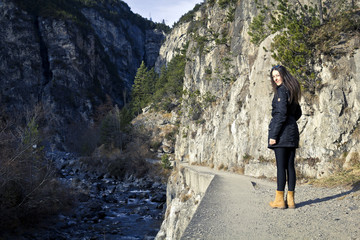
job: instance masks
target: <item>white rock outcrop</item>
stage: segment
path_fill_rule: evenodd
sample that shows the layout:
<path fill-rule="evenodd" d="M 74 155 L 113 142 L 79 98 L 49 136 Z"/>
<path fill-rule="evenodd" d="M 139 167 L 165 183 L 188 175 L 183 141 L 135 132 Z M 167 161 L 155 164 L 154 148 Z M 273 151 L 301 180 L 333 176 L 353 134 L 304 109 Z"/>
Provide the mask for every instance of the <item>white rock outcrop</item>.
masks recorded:
<path fill-rule="evenodd" d="M 189 43 L 184 84 L 184 90 L 200 93 L 200 97 L 210 93 L 217 100 L 202 108 L 202 114 L 197 121 L 192 120 L 188 110 L 195 106 L 185 105 L 190 96 L 184 95 L 183 113 L 175 148 L 175 156 L 178 161 L 227 167 L 228 169 L 243 168 L 246 175 L 271 177 L 276 174 L 274 165 L 275 161 L 273 152 L 267 148 L 267 134 L 270 118 L 272 93 L 269 75 L 271 67 L 278 63 L 271 57 L 270 46 L 273 35 L 264 40 L 260 46 L 256 47 L 250 43 L 248 32 L 250 21 L 257 11 L 253 1 L 239 1 L 235 7 L 235 22 L 224 21 L 227 11 L 221 10 L 217 4 L 204 8 L 197 13 L 197 19 L 208 19 L 196 24 L 203 24 L 197 30 L 193 37 L 185 37 L 185 29 L 192 29 L 188 22 L 174 30 L 162 46 L 158 62 L 169 58 L 174 51 L 173 46 L 179 47 L 175 39 L 186 39 Z M 351 40 L 354 50 L 336 59 L 322 56 L 321 61 L 315 66 L 320 76 L 322 87 L 312 96 L 305 92 L 301 104 L 304 114 L 298 122 L 301 134 L 300 147 L 297 152 L 297 165 L 302 174 L 312 177 L 320 177 L 330 174 L 340 163 L 349 162 L 350 155 L 358 154 L 360 147 L 360 53 L 358 36 Z M 214 38 L 227 38 L 226 42 L 218 43 Z M 199 38 L 195 36 L 201 36 L 205 44 L 200 48 Z M 249 156 L 252 160 L 248 161 Z"/>

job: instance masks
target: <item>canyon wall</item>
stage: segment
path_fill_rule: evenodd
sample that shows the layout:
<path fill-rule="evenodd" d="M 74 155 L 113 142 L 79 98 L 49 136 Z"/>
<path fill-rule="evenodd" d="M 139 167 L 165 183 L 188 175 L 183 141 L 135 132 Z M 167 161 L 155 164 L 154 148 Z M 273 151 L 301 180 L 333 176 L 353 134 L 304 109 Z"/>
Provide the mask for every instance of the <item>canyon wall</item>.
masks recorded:
<path fill-rule="evenodd" d="M 185 94 L 180 118 L 181 122 L 175 148 L 175 157 L 177 161 L 211 166 L 243 172 L 247 175 L 272 177 L 276 176 L 274 153 L 267 148 L 267 133 L 271 115 L 271 102 L 273 94 L 271 87 L 269 75 L 271 67 L 278 63 L 271 57 L 271 42 L 275 35 L 270 35 L 258 46 L 251 43 L 248 32 L 251 21 L 259 12 L 253 1 L 241 0 L 223 7 L 213 1 L 206 2 L 194 16 L 193 21 L 181 24 L 172 31 L 161 48 L 158 63 L 169 61 L 176 51 L 188 43 L 186 70 L 184 81 L 184 91 L 198 94 L 193 102 L 191 94 Z M 360 88 L 360 42 L 358 32 L 337 43 L 333 48 L 346 49 L 346 53 L 335 57 L 320 54 L 315 67 L 322 84 L 313 95 L 304 90 L 301 104 L 303 115 L 298 122 L 300 133 L 300 147 L 297 151 L 297 165 L 300 174 L 311 177 L 320 177 L 328 175 L 338 168 L 358 159 L 360 146 Z M 194 102 L 200 106 L 195 117 L 194 113 Z M 234 17 L 232 21 L 228 18 L 230 10 L 234 11 Z M 205 96 L 211 96 L 211 101 Z"/>
<path fill-rule="evenodd" d="M 151 27 L 152 23 L 131 12 L 129 7 L 122 1 L 114 1 L 96 2 L 92 5 L 86 5 L 76 1 L 59 6 L 50 2 L 45 6 L 32 6 L 30 2 L 10 0 L 0 0 L 0 52 L 1 60 L 0 64 L 1 82 L 0 99 L 2 117 L 14 120 L 19 112 L 33 112 L 36 105 L 41 107 L 47 116 L 44 124 L 57 143 L 69 143 L 67 136 L 79 128 L 91 125 L 94 121 L 97 107 L 109 100 L 121 108 L 127 100 L 136 71 L 142 60 L 150 67 L 154 66 L 164 37 L 164 33 Z"/>
<path fill-rule="evenodd" d="M 175 145 L 175 160 L 177 166 L 196 165 L 203 165 L 222 170 L 227 170 L 257 177 L 276 177 L 275 157 L 273 151 L 267 148 L 268 128 L 271 117 L 271 103 L 273 95 L 269 76 L 272 66 L 277 65 L 270 52 L 272 40 L 278 33 L 268 36 L 258 47 L 250 42 L 249 26 L 254 16 L 261 12 L 256 6 L 255 0 L 228 1 L 228 6 L 221 6 L 225 1 L 206 1 L 194 15 L 192 21 L 178 24 L 167 37 L 160 50 L 160 55 L 157 61 L 157 70 L 163 64 L 170 61 L 181 49 L 186 49 L 186 60 L 182 109 L 171 114 L 178 117 L 179 127 Z M 359 162 L 360 134 L 360 37 L 359 31 L 354 34 L 345 36 L 332 47 L 335 51 L 340 50 L 344 53 L 332 57 L 321 53 L 314 66 L 320 79 L 320 85 L 313 95 L 304 90 L 301 104 L 303 115 L 298 121 L 300 133 L 300 144 L 296 157 L 296 167 L 298 176 L 320 178 Z M 181 236 L 193 213 L 181 218 L 175 214 L 182 215 L 188 209 L 194 209 L 198 203 L 183 201 L 181 197 L 184 187 L 189 193 L 193 189 L 184 182 L 174 181 L 176 175 L 169 178 L 168 186 L 168 199 L 165 219 L 156 239 L 181 239 Z"/>

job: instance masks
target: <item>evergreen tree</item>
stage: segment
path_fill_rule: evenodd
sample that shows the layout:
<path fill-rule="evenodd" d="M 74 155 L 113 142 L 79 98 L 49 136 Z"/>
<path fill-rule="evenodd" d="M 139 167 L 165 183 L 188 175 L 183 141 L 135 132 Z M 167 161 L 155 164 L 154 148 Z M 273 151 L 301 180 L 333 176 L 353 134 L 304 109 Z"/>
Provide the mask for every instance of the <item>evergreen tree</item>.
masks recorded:
<path fill-rule="evenodd" d="M 163 64 L 159 77 L 154 68 L 147 70 L 144 62 L 142 62 L 135 77 L 132 93 L 131 109 L 132 115 L 138 115 L 141 111 L 141 109 L 153 102 L 155 108 L 160 108 L 164 110 L 170 111 L 173 105 L 173 98 L 179 98 L 182 96 L 183 84 L 183 79 L 185 75 L 186 54 L 186 49 L 182 49 L 180 54 L 177 55 L 169 62 L 167 67 Z M 188 44 L 184 46 L 187 48 Z"/>
<path fill-rule="evenodd" d="M 174 97 L 181 97 L 182 93 L 183 85 L 183 80 L 185 73 L 185 65 L 186 63 L 185 59 L 185 55 L 181 55 L 179 54 L 174 57 L 170 62 L 168 66 L 167 73 L 167 79 L 168 81 L 166 85 L 167 91 L 170 95 L 174 95 Z"/>
<path fill-rule="evenodd" d="M 283 32 L 275 37 L 272 43 L 272 48 L 273 58 L 287 67 L 293 75 L 294 74 L 302 83 L 303 87 L 307 88 L 310 92 L 314 92 L 316 85 L 316 79 L 315 70 L 313 69 L 314 61 L 313 51 L 314 46 L 311 41 L 311 36 L 316 28 L 317 29 L 320 25 L 320 21 L 318 15 L 318 10 L 315 8 L 299 4 L 301 10 L 299 13 L 296 8 L 286 0 L 278 0 L 279 5 L 277 7 L 280 17 L 271 16 L 271 28 L 273 32 L 281 30 Z"/>
<path fill-rule="evenodd" d="M 179 54 L 174 57 L 168 64 L 167 68 L 164 66 L 162 67 L 160 75 L 157 80 L 156 85 L 156 92 L 153 97 L 153 101 L 157 104 L 157 106 L 166 111 L 170 111 L 172 107 L 172 98 L 179 98 L 182 96 L 183 84 L 183 79 L 185 74 L 185 70 L 186 58 L 184 54 Z"/>
<path fill-rule="evenodd" d="M 132 112 L 136 115 L 140 113 L 142 108 L 146 107 L 147 105 L 153 101 L 153 96 L 155 92 L 156 88 L 156 85 L 158 77 L 154 69 L 154 68 L 148 70 L 143 61 L 137 71 L 137 73 L 135 77 L 132 92 L 132 101 L 131 105 Z"/>
<path fill-rule="evenodd" d="M 155 86 L 155 92 L 153 98 L 154 102 L 160 102 L 164 94 L 165 86 L 167 82 L 167 70 L 166 65 L 163 65 L 161 68 L 160 76 L 157 79 Z"/>
<path fill-rule="evenodd" d="M 271 33 L 281 32 L 275 36 L 271 45 L 271 51 L 274 59 L 288 68 L 290 72 L 298 78 L 301 82 L 302 86 L 312 92 L 315 90 L 317 82 L 314 66 L 315 56 L 313 51 L 315 46 L 311 39 L 315 31 L 321 26 L 322 12 L 322 5 L 318 3 L 319 6 L 311 7 L 313 6 L 302 5 L 300 1 L 296 1 L 295 6 L 287 0 L 277 0 L 276 10 L 270 11 L 268 7 L 258 3 L 258 7 L 262 8 L 261 14 L 254 18 L 250 25 L 249 35 L 251 36 L 251 42 L 258 45 Z M 265 25 L 266 18 L 264 12 L 270 12 L 269 17 L 269 24 Z M 271 4 L 275 7 L 274 3 Z"/>
<path fill-rule="evenodd" d="M 154 68 L 151 68 L 147 73 L 145 84 L 145 89 L 147 101 L 151 101 L 152 95 L 153 95 L 155 91 L 155 87 L 157 80 L 158 77 L 156 73 Z"/>
<path fill-rule="evenodd" d="M 257 45 L 258 45 L 267 37 L 269 33 L 265 27 L 264 21 L 265 19 L 265 15 L 261 14 L 259 15 L 254 17 L 252 21 L 249 26 L 250 30 L 248 33 L 251 37 L 251 42 Z"/>
<path fill-rule="evenodd" d="M 146 89 L 145 88 L 147 76 L 147 69 L 143 60 L 141 64 L 138 69 L 135 77 L 133 86 L 132 91 L 132 109 L 134 114 L 139 114 L 146 101 L 147 95 Z"/>
<path fill-rule="evenodd" d="M 160 74 L 159 78 L 158 78 L 155 86 L 156 90 L 159 89 L 163 88 L 167 82 L 167 70 L 166 65 L 163 65 L 161 68 Z"/>

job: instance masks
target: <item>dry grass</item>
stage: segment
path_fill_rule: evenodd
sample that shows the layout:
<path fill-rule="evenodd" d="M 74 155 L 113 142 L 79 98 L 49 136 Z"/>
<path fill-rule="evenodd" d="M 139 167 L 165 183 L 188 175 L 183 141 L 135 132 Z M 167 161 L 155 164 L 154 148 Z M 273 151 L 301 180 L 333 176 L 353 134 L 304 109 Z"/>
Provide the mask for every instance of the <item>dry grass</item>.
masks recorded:
<path fill-rule="evenodd" d="M 224 169 L 225 165 L 224 167 L 224 164 L 221 163 L 218 167 L 218 170 L 220 170 Z"/>
<path fill-rule="evenodd" d="M 333 174 L 330 176 L 319 179 L 317 179 L 310 181 L 310 183 L 317 186 L 326 187 L 334 187 L 341 186 L 350 188 L 354 188 L 358 189 L 360 186 L 360 165 L 357 165 Z"/>
<path fill-rule="evenodd" d="M 310 183 L 318 186 L 329 187 L 333 187 L 340 186 L 359 189 L 360 185 L 360 157 L 358 152 L 354 152 L 350 154 L 350 158 L 347 164 L 346 168 L 341 168 L 344 162 L 347 155 L 347 153 L 343 154 L 342 158 L 337 159 L 338 164 L 334 166 L 336 171 L 335 173 L 327 177 L 319 179 L 311 180 Z"/>
<path fill-rule="evenodd" d="M 172 169 L 164 169 L 160 163 L 158 164 L 152 164 L 148 165 L 149 169 L 147 174 L 149 175 L 151 179 L 157 179 L 161 181 L 161 182 L 165 184 L 168 180 L 170 175 L 174 172 Z"/>
<path fill-rule="evenodd" d="M 351 153 L 351 156 L 349 160 L 348 165 L 350 167 L 356 167 L 360 165 L 360 154 L 358 152 L 355 152 Z"/>
<path fill-rule="evenodd" d="M 162 117 L 165 119 L 171 119 L 173 114 L 170 112 L 171 113 L 165 112 L 163 114 L 162 112 Z"/>
<path fill-rule="evenodd" d="M 171 211 L 170 212 L 171 206 L 171 202 L 170 204 L 166 209 L 165 215 L 165 219 L 168 219 L 169 216 Z"/>
<path fill-rule="evenodd" d="M 311 38 L 311 41 L 316 45 L 316 49 L 322 53 L 329 56 L 342 56 L 349 52 L 353 50 L 351 46 L 347 46 L 346 44 L 349 39 L 354 36 L 359 36 L 358 30 L 359 26 L 359 17 L 360 19 L 359 9 L 354 9 L 345 13 L 339 14 L 335 16 L 327 23 L 323 25 L 315 32 Z M 339 49 L 339 44 L 340 40 L 342 42 Z"/>
<path fill-rule="evenodd" d="M 243 163 L 246 164 L 244 165 L 249 164 L 250 160 L 254 159 L 255 158 L 250 155 L 246 153 L 243 157 Z"/>
<path fill-rule="evenodd" d="M 355 130 L 354 130 L 352 134 L 354 135 L 352 136 L 358 140 L 360 140 L 360 126 L 357 126 Z"/>
<path fill-rule="evenodd" d="M 192 162 L 191 165 L 196 166 L 201 166 L 210 167 L 210 165 L 206 162 L 199 162 L 201 163 L 197 162 Z"/>
<path fill-rule="evenodd" d="M 193 195 L 191 193 L 187 193 L 189 194 L 182 193 L 180 199 L 181 202 L 185 202 L 189 200 L 192 196 Z"/>
<path fill-rule="evenodd" d="M 236 166 L 234 167 L 232 167 L 231 170 L 232 172 L 242 175 L 244 175 L 245 169 L 244 167 Z"/>
<path fill-rule="evenodd" d="M 317 166 L 316 165 L 317 163 L 321 161 L 320 160 L 319 158 L 297 158 L 297 162 L 303 164 L 307 164 L 311 167 Z"/>

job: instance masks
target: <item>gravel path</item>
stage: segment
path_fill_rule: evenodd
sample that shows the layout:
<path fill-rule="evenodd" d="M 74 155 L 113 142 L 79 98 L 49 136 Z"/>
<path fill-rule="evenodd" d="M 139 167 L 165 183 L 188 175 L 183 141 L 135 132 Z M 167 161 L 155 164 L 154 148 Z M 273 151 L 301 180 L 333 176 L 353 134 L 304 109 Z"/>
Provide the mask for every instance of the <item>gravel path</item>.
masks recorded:
<path fill-rule="evenodd" d="M 258 179 L 227 172 L 215 171 L 209 168 L 193 166 L 199 171 L 212 172 L 216 174 L 187 229 L 180 239 L 224 239 L 228 240 L 235 239 L 347 239 L 360 239 L 360 191 L 341 188 L 320 188 L 309 185 L 297 185 L 295 196 L 297 209 L 273 209 L 267 204 L 275 198 L 276 183 L 261 179 Z"/>

